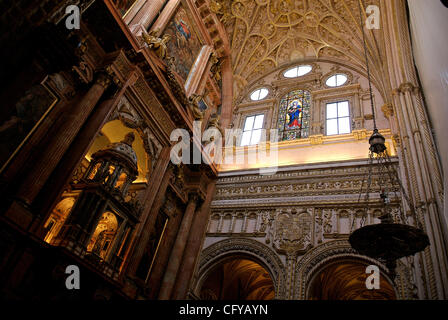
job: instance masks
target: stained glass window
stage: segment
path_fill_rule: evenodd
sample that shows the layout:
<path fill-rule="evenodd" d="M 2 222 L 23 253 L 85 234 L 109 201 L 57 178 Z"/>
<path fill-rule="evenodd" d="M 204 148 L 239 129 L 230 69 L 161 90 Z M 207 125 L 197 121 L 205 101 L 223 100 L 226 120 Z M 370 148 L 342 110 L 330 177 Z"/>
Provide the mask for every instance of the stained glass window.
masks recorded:
<path fill-rule="evenodd" d="M 278 121 L 279 135 L 279 141 L 294 140 L 309 137 L 311 96 L 309 91 L 301 90 L 296 90 L 289 93 L 280 101 Z"/>

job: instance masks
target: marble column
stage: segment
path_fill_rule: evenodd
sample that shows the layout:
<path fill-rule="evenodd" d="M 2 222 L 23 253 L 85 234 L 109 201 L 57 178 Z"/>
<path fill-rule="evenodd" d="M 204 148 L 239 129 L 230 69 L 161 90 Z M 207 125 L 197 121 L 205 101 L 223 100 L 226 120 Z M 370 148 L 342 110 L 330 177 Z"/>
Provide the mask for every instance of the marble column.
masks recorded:
<path fill-rule="evenodd" d="M 221 125 L 224 129 L 229 127 L 232 121 L 233 97 L 233 75 L 230 57 L 226 57 L 223 62 L 221 67 L 222 77 L 222 102 L 221 121 Z"/>
<path fill-rule="evenodd" d="M 170 298 L 180 300 L 185 299 L 189 288 L 191 279 L 194 273 L 198 257 L 202 246 L 206 231 L 205 229 L 208 222 L 210 210 L 210 206 L 215 190 L 215 182 L 212 182 L 208 185 L 206 198 L 200 209 L 200 211 L 194 218 L 193 224 L 189 235 L 177 278 Z"/>
<path fill-rule="evenodd" d="M 126 14 L 123 18 L 126 24 L 132 23 L 131 22 L 135 17 L 142 7 L 148 0 L 137 0 L 136 2 Z"/>
<path fill-rule="evenodd" d="M 207 68 L 210 56 L 213 50 L 212 46 L 205 45 L 207 46 L 203 46 L 191 70 L 188 78 L 185 84 L 185 89 L 187 97 L 188 97 L 195 93 L 198 93 L 198 89 L 200 86 L 201 79 L 203 79 L 204 72 L 208 72 Z"/>
<path fill-rule="evenodd" d="M 183 215 L 179 213 L 174 217 L 170 218 L 161 245 L 152 269 L 148 280 L 146 286 L 149 292 L 147 298 L 151 300 L 157 299 L 163 277 L 168 263 L 170 258 L 170 254 L 176 240 L 177 236 L 183 216 Z"/>
<path fill-rule="evenodd" d="M 140 35 L 142 31 L 141 30 L 142 28 L 147 30 L 152 21 L 153 21 L 162 7 L 165 1 L 163 0 L 148 0 L 141 8 L 134 18 L 129 23 L 131 31 L 137 35 Z"/>
<path fill-rule="evenodd" d="M 191 226 L 196 208 L 197 203 L 198 199 L 197 195 L 190 195 L 189 202 L 186 209 L 180 228 L 177 235 L 176 241 L 172 250 L 169 261 L 162 283 L 160 292 L 158 298 L 161 300 L 169 300 L 176 278 L 185 248 Z"/>
<path fill-rule="evenodd" d="M 322 111 L 321 108 L 321 100 L 317 98 L 314 102 L 314 105 L 312 117 L 312 127 L 310 135 L 320 135 L 322 134 L 321 129 L 322 125 L 321 116 Z"/>
<path fill-rule="evenodd" d="M 134 235 L 125 264 L 124 268 L 126 268 L 128 275 L 132 277 L 134 276 L 149 240 L 150 234 L 155 222 L 160 209 L 163 203 L 166 191 L 170 181 L 170 173 L 166 172 L 170 159 L 170 147 L 165 147 L 162 151 L 157 162 L 156 167 L 151 177 L 142 202 L 145 205 L 141 216 L 141 220 Z"/>
<path fill-rule="evenodd" d="M 421 95 L 415 85 L 418 81 L 412 54 L 412 50 L 408 26 L 405 1 L 381 2 L 382 10 L 385 14 L 384 22 L 386 39 L 385 43 L 387 68 L 390 84 L 396 94 L 393 95 L 394 102 L 402 146 L 401 150 L 402 154 L 400 166 L 405 166 L 404 170 L 406 178 L 409 183 L 406 187 L 413 201 L 421 220 L 430 240 L 431 245 L 423 252 L 415 255 L 415 274 L 420 298 L 427 299 L 445 299 L 448 295 L 448 258 L 446 254 L 448 238 L 446 225 L 441 220 L 443 186 L 439 164 L 436 158 L 436 151 L 429 126 L 427 115 L 423 107 L 424 103 Z"/>
<path fill-rule="evenodd" d="M 135 80 L 134 73 L 131 73 L 124 85 L 117 93 L 110 98 L 101 102 L 95 109 L 80 131 L 68 150 L 59 163 L 40 192 L 34 207 L 37 208 L 44 218 L 42 220 L 37 219 L 34 224 L 37 229 L 35 234 L 42 236 L 45 231 L 43 227 L 52 206 L 62 192 L 63 187 L 70 179 L 74 170 L 78 167 L 86 153 L 93 143 L 97 134 L 108 120 L 111 114 L 129 86 L 133 84 Z"/>
<path fill-rule="evenodd" d="M 353 111 L 353 119 L 355 122 L 355 130 L 360 130 L 364 128 L 364 122 L 363 109 L 361 103 L 359 92 L 354 93 L 353 104 L 354 102 Z"/>
<path fill-rule="evenodd" d="M 176 10 L 180 2 L 180 0 L 169 0 L 164 9 L 159 16 L 156 21 L 153 25 L 150 31 L 160 30 L 158 35 L 160 35 L 161 31 L 164 30 L 169 21 Z"/>
<path fill-rule="evenodd" d="M 109 75 L 101 73 L 95 82 L 81 100 L 75 105 L 69 111 L 61 122 L 61 125 L 57 132 L 54 133 L 54 138 L 48 144 L 48 146 L 39 159 L 35 159 L 37 162 L 30 174 L 25 178 L 16 196 L 28 204 L 31 204 L 57 165 L 64 154 L 72 143 L 76 136 L 107 88 L 110 83 Z"/>

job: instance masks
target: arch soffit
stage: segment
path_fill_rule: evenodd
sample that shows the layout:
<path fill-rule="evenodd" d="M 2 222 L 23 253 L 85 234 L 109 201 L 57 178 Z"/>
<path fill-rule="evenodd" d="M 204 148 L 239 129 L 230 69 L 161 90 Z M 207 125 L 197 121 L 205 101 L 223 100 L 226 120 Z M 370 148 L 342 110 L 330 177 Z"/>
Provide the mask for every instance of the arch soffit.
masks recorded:
<path fill-rule="evenodd" d="M 274 284 L 277 299 L 284 297 L 285 291 L 285 281 L 284 266 L 278 255 L 271 249 L 267 246 L 255 240 L 244 238 L 233 238 L 220 241 L 206 248 L 201 255 L 198 270 L 198 277 L 193 290 L 198 291 L 209 273 L 213 270 L 220 264 L 234 258 L 243 258 L 251 260 L 260 264 L 269 273 Z"/>
<path fill-rule="evenodd" d="M 339 261 L 356 261 L 378 266 L 383 276 L 385 276 L 388 282 L 394 287 L 397 299 L 405 299 L 410 297 L 411 295 L 408 289 L 410 287 L 409 282 L 409 277 L 406 273 L 404 264 L 399 261 L 397 263 L 397 275 L 395 281 L 391 280 L 387 273 L 388 271 L 387 267 L 377 260 L 358 254 L 350 245 L 347 240 L 337 240 L 324 243 L 310 250 L 303 256 L 298 261 L 295 268 L 295 272 L 296 278 L 294 286 L 294 299 L 305 299 L 310 285 L 315 276 L 326 267 Z"/>

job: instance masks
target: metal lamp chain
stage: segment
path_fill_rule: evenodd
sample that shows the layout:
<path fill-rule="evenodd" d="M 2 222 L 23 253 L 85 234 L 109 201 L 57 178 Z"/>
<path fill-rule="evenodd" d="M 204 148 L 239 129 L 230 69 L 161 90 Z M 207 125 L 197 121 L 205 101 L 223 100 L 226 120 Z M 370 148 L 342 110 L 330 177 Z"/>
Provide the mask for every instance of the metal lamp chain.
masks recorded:
<path fill-rule="evenodd" d="M 360 26 L 362 34 L 363 44 L 366 63 L 366 68 L 369 86 L 369 90 L 371 106 L 372 113 L 374 126 L 374 130 L 377 130 L 376 118 L 374 105 L 373 100 L 373 95 L 371 81 L 370 67 L 369 65 L 367 47 L 365 34 L 363 25 L 364 25 L 363 21 L 363 17 L 361 4 L 362 0 L 359 0 L 358 5 L 359 3 L 360 22 Z"/>

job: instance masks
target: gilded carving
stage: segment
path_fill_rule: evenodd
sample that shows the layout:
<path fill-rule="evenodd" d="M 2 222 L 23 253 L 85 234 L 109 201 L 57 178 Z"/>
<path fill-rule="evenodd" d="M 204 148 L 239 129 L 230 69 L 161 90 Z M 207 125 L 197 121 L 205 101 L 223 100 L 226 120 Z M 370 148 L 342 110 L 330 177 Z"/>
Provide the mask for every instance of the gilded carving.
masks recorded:
<path fill-rule="evenodd" d="M 148 48 L 153 50 L 155 53 L 160 59 L 164 59 L 167 55 L 167 48 L 166 44 L 171 38 L 172 37 L 168 34 L 164 35 L 162 38 L 158 37 L 159 30 L 158 29 L 152 31 L 148 33 L 144 32 L 142 33 L 142 37 L 144 41 L 148 46 Z"/>
<path fill-rule="evenodd" d="M 199 107 L 199 101 L 204 98 L 201 95 L 193 94 L 188 98 L 188 106 L 192 113 L 194 119 L 199 121 L 203 119 L 204 115 L 204 114 Z"/>

